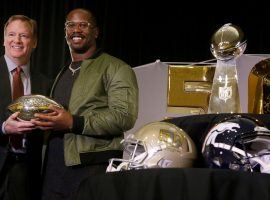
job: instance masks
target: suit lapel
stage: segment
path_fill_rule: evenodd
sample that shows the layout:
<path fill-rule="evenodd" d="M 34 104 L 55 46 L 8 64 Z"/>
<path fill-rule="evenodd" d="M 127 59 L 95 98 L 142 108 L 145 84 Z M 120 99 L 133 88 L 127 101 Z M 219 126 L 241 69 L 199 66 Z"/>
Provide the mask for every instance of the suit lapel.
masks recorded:
<path fill-rule="evenodd" d="M 9 73 L 6 62 L 3 56 L 1 57 L 0 58 L 0 76 L 1 74 L 0 83 L 0 107 L 1 113 L 4 109 L 5 111 L 6 106 L 10 103 L 12 99 L 11 96 L 11 87 L 9 77 Z"/>

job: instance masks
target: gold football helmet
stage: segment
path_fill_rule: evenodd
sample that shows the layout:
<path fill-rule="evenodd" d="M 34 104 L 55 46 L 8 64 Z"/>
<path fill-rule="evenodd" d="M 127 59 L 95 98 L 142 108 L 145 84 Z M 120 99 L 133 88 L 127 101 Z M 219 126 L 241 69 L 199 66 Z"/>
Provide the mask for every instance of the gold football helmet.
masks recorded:
<path fill-rule="evenodd" d="M 124 145 L 124 155 L 127 155 L 127 158 L 123 159 L 111 159 L 107 168 L 107 172 L 127 170 L 134 169 L 157 168 L 173 168 L 192 167 L 194 161 L 196 157 L 196 148 L 192 140 L 185 131 L 173 124 L 165 122 L 154 122 L 146 125 L 133 134 L 129 134 L 123 141 Z"/>

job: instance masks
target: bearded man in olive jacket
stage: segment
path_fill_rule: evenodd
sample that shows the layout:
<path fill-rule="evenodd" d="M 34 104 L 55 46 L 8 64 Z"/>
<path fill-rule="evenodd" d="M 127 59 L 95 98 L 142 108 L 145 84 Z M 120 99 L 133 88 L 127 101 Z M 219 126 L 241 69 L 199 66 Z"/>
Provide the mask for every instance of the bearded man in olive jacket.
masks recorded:
<path fill-rule="evenodd" d="M 92 12 L 84 9 L 74 9 L 67 16 L 65 26 L 66 36 L 66 40 L 69 47 L 72 60 L 71 64 L 62 69 L 56 79 L 50 95 L 58 102 L 63 105 L 66 109 L 57 108 L 52 106 L 53 113 L 47 114 L 36 114 L 37 119 L 31 121 L 44 130 L 52 130 L 49 139 L 46 155 L 43 192 L 43 199 L 63 199 L 67 200 L 72 198 L 72 194 L 75 193 L 81 181 L 85 178 L 94 174 L 105 173 L 109 158 L 122 157 L 122 146 L 120 142 L 124 136 L 124 132 L 132 128 L 137 118 L 138 108 L 138 88 L 135 74 L 131 67 L 121 60 L 101 51 L 97 47 L 96 42 L 99 32 L 95 18 Z"/>

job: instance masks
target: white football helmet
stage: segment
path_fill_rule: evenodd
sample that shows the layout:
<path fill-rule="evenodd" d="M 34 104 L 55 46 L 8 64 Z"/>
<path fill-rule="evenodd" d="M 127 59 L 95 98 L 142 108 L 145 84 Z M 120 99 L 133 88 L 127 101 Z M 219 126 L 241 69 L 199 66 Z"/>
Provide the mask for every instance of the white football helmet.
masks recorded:
<path fill-rule="evenodd" d="M 196 152 L 196 148 L 191 138 L 180 128 L 173 124 L 165 122 L 154 122 L 146 125 L 133 134 L 129 134 L 123 141 L 124 145 L 124 156 L 128 158 L 120 159 L 114 158 L 109 160 L 109 165 L 107 168 L 107 172 L 127 170 L 134 169 L 157 168 L 173 168 L 192 167 L 193 163 L 197 156 Z"/>

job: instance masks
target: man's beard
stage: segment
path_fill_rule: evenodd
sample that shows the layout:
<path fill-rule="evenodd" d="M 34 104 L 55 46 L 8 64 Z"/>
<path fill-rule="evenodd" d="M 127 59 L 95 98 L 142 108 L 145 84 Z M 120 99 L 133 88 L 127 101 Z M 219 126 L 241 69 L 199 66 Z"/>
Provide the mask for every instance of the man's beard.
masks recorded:
<path fill-rule="evenodd" d="M 90 47 L 89 45 L 84 45 L 81 47 L 75 47 L 71 45 L 71 48 L 74 53 L 81 54 L 86 53 Z"/>
<path fill-rule="evenodd" d="M 91 46 L 92 45 L 88 43 L 90 43 L 88 40 L 83 43 L 81 47 L 79 44 L 79 46 L 72 44 L 72 37 L 73 37 L 77 36 L 82 38 L 84 39 L 85 37 L 83 35 L 79 34 L 73 34 L 73 35 L 69 37 L 69 40 L 67 39 L 67 44 L 68 42 L 69 47 L 73 52 L 78 54 L 82 54 L 88 51 L 88 50 Z M 67 35 L 66 37 L 67 38 Z"/>

